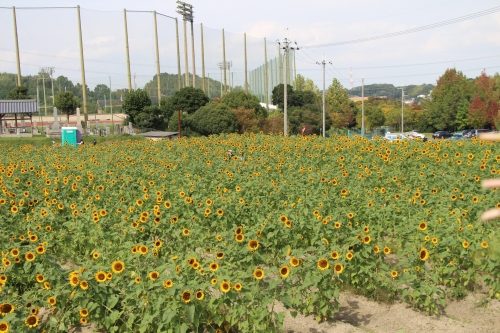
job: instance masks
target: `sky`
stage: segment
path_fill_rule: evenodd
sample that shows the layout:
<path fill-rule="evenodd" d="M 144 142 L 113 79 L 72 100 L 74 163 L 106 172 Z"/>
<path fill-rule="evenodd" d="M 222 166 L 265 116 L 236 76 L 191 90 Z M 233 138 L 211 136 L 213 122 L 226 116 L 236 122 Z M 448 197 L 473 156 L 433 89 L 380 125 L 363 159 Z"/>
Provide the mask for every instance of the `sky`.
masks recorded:
<path fill-rule="evenodd" d="M 195 60 L 196 74 L 201 75 L 201 22 L 203 26 L 205 71 L 207 76 L 219 80 L 221 73 L 217 63 L 222 62 L 222 28 L 225 32 L 226 60 L 231 62 L 231 76 L 235 85 L 242 85 L 244 81 L 244 32 L 247 39 L 247 65 L 249 71 L 263 64 L 265 58 L 264 37 L 266 41 L 267 60 L 278 56 L 277 42 L 286 38 L 299 48 L 296 53 L 296 73 L 312 79 L 322 89 L 322 67 L 316 63 L 325 59 L 326 87 L 336 78 L 348 89 L 351 84 L 359 86 L 363 77 L 365 84 L 390 83 L 396 86 L 429 83 L 434 84 L 447 68 L 455 68 L 472 78 L 479 76 L 484 69 L 489 76 L 500 71 L 500 2 L 492 0 L 423 0 L 419 1 L 371 0 L 348 1 L 344 0 L 246 0 L 191 0 L 194 10 Z M 185 70 L 182 20 L 177 13 L 175 1 L 88 0 L 79 2 L 71 0 L 36 0 L 8 1 L 0 0 L 0 15 L 0 72 L 16 73 L 16 65 L 12 5 L 16 5 L 16 15 L 22 75 L 35 75 L 42 67 L 54 67 L 54 76 L 65 75 L 74 82 L 81 82 L 77 17 L 76 8 L 29 9 L 25 7 L 81 7 L 81 14 L 86 80 L 91 89 L 100 83 L 108 85 L 111 80 L 113 89 L 127 88 L 126 50 L 125 46 L 123 9 L 127 8 L 127 24 L 132 81 L 133 86 L 142 87 L 156 74 L 155 32 L 152 11 L 156 10 L 159 41 L 160 72 L 177 73 L 175 20 L 169 17 L 179 17 L 181 69 Z M 411 29 L 420 31 L 391 37 L 356 43 L 344 43 L 366 38 L 405 31 Z M 484 11 L 493 9 L 490 14 L 445 25 L 447 21 Z M 192 72 L 190 29 L 188 24 L 189 71 Z M 437 23 L 438 27 L 431 29 L 420 29 Z"/>

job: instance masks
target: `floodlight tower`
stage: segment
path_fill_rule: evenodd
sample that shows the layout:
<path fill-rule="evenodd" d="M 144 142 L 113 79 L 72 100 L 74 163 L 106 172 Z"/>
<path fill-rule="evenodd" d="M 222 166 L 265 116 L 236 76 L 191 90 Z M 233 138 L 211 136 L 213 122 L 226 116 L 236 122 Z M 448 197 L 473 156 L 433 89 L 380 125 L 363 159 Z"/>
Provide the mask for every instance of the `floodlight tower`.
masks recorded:
<path fill-rule="evenodd" d="M 185 55 L 186 87 L 189 86 L 189 76 L 188 59 L 187 40 L 186 23 L 188 20 L 191 24 L 191 30 L 192 52 L 192 56 L 193 78 L 193 87 L 196 87 L 196 82 L 195 59 L 194 37 L 193 24 L 193 18 L 194 20 L 193 11 L 193 5 L 177 0 L 177 13 L 183 16 L 184 30 L 184 49 Z"/>

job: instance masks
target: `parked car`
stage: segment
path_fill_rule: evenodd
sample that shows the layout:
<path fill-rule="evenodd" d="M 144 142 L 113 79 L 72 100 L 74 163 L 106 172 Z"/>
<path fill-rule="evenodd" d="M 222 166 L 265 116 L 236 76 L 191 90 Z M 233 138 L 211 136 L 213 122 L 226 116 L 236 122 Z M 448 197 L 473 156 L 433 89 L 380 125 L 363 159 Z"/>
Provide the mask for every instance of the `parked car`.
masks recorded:
<path fill-rule="evenodd" d="M 425 137 L 425 135 L 417 132 L 415 131 L 408 131 L 410 132 L 405 132 L 404 134 L 409 137 L 412 138 L 419 138 L 424 139 Z"/>
<path fill-rule="evenodd" d="M 389 141 L 391 142 L 399 139 L 400 140 L 405 140 L 410 139 L 403 133 L 395 133 L 387 132 L 384 137 L 384 139 Z"/>
<path fill-rule="evenodd" d="M 464 134 L 464 138 L 470 139 L 474 137 L 476 137 L 481 133 L 486 133 L 490 131 L 491 130 L 483 129 L 473 129 Z"/>
<path fill-rule="evenodd" d="M 420 139 L 424 141 L 422 142 L 426 142 L 428 140 L 426 136 L 423 134 L 416 131 L 409 131 L 404 133 L 408 138 L 413 139 Z"/>
<path fill-rule="evenodd" d="M 447 131 L 438 131 L 434 133 L 433 132 L 432 138 L 435 139 L 446 139 L 451 137 L 452 135 L 453 134 Z"/>
<path fill-rule="evenodd" d="M 457 140 L 461 140 L 463 139 L 463 135 L 462 131 L 458 131 L 460 132 L 454 132 L 452 136 L 448 139 Z"/>

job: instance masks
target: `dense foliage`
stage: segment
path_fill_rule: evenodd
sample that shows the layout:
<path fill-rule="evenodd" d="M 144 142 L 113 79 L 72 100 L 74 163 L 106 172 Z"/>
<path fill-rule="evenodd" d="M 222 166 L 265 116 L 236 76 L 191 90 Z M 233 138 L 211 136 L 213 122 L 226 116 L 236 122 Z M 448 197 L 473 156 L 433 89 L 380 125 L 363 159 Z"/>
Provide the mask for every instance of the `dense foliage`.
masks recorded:
<path fill-rule="evenodd" d="M 18 86 L 15 88 L 7 94 L 6 99 L 9 100 L 18 100 L 27 99 L 31 98 L 28 95 L 28 91 L 27 87 L 23 86 Z"/>
<path fill-rule="evenodd" d="M 254 95 L 246 92 L 242 90 L 236 90 L 238 91 L 233 91 L 226 94 L 222 97 L 221 102 L 225 104 L 234 110 L 242 107 L 246 109 L 253 109 L 256 117 L 258 119 L 266 118 L 268 115 L 266 109 L 260 105 L 259 99 Z"/>
<path fill-rule="evenodd" d="M 186 87 L 181 89 L 175 93 L 172 97 L 166 99 L 165 103 L 162 108 L 166 114 L 170 115 L 180 110 L 189 114 L 193 114 L 201 107 L 206 105 L 210 101 L 206 94 L 200 89 L 190 87 Z"/>
<path fill-rule="evenodd" d="M 58 93 L 55 97 L 54 105 L 59 111 L 67 116 L 67 120 L 69 124 L 69 116 L 76 113 L 76 109 L 82 105 L 78 97 L 74 96 L 74 94 L 70 91 L 66 92 L 62 92 Z"/>
<path fill-rule="evenodd" d="M 374 297 L 378 295 L 405 300 L 409 305 L 434 313 L 450 298 L 462 297 L 476 282 L 484 283 L 492 297 L 500 298 L 500 236 L 495 223 L 478 223 L 477 218 L 485 209 L 498 206 L 497 189 L 491 194 L 481 191 L 481 181 L 500 172 L 500 146 L 473 139 L 467 142 L 443 141 L 408 141 L 402 142 L 370 141 L 363 139 L 247 135 L 227 135 L 169 141 L 128 141 L 106 145 L 71 147 L 23 147 L 19 150 L 2 144 L 0 212 L 0 246 L 2 250 L 0 324 L 3 332 L 28 332 L 32 331 L 67 332 L 71 327 L 93 323 L 109 332 L 169 332 L 205 331 L 277 332 L 283 323 L 284 313 L 275 313 L 274 300 L 281 301 L 294 317 L 298 313 L 315 315 L 318 321 L 333 317 L 339 306 L 339 294 L 346 288 Z M 228 159 L 227 150 L 233 149 L 233 159 Z"/>
<path fill-rule="evenodd" d="M 198 109 L 192 117 L 193 129 L 200 134 L 205 135 L 227 133 L 234 133 L 238 131 L 238 121 L 233 111 L 226 105 L 222 103 L 210 103 Z"/>
<path fill-rule="evenodd" d="M 129 122 L 136 123 L 136 117 L 141 113 L 143 113 L 145 108 L 151 106 L 152 102 L 151 99 L 146 91 L 142 89 L 136 89 L 138 90 L 133 90 L 127 93 L 123 102 L 123 112 L 127 115 Z"/>

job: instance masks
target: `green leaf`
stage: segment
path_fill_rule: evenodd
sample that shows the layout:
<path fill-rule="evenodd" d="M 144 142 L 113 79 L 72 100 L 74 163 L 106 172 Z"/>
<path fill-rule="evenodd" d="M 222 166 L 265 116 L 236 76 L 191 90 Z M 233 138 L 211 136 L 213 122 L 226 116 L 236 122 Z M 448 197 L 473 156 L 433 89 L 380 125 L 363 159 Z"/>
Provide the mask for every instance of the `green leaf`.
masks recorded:
<path fill-rule="evenodd" d="M 118 303 L 119 299 L 119 297 L 115 295 L 113 295 L 108 298 L 107 305 L 108 308 L 113 309 L 116 304 Z"/>
<path fill-rule="evenodd" d="M 295 319 L 298 313 L 297 311 L 290 311 L 290 315 Z"/>
<path fill-rule="evenodd" d="M 288 293 L 286 293 L 281 299 L 281 300 L 285 306 L 285 307 L 289 308 L 292 307 L 292 299 Z"/>
<path fill-rule="evenodd" d="M 195 306 L 194 304 L 188 304 L 190 305 L 186 305 L 186 310 L 185 308 L 186 314 L 186 315 L 189 321 L 192 322 L 194 321 L 195 311 L 196 311 Z"/>
<path fill-rule="evenodd" d="M 121 312 L 119 311 L 113 311 L 112 313 L 111 311 L 110 317 L 109 315 L 111 321 L 114 322 L 115 322 L 120 318 L 121 314 Z"/>

